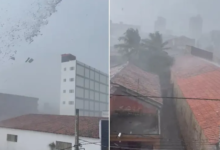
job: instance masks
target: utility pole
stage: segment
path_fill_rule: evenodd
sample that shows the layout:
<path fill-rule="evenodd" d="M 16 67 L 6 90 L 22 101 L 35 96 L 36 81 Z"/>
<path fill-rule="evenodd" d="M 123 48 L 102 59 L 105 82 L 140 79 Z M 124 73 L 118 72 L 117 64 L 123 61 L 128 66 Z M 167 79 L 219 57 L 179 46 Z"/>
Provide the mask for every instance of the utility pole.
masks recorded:
<path fill-rule="evenodd" d="M 79 150 L 79 109 L 76 109 L 75 116 L 75 150 Z"/>

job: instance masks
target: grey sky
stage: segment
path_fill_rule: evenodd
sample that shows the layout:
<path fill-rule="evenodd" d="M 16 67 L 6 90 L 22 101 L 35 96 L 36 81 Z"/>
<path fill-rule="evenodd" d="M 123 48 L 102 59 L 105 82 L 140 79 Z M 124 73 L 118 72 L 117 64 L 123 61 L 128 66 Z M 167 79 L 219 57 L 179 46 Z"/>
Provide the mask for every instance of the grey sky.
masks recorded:
<path fill-rule="evenodd" d="M 57 6 L 57 11 L 52 16 L 48 18 L 49 23 L 46 26 L 42 26 L 41 30 L 40 30 L 43 35 L 35 38 L 31 45 L 23 41 L 16 41 L 15 46 L 11 49 L 19 51 L 16 55 L 16 61 L 9 61 L 8 58 L 10 55 L 1 60 L 0 71 L 1 71 L 0 78 L 0 92 L 39 97 L 40 99 L 40 105 L 47 101 L 53 106 L 58 107 L 58 104 L 60 96 L 60 59 L 62 53 L 71 53 L 77 56 L 77 59 L 108 74 L 108 0 L 64 0 Z M 41 2 L 45 0 L 24 0 L 17 2 L 13 0 L 2 0 L 1 5 L 0 15 L 2 19 L 1 22 L 8 23 L 8 18 L 11 18 L 10 26 L 16 24 L 15 20 L 20 20 L 33 24 L 30 15 L 25 14 L 28 10 L 32 11 L 36 11 L 29 6 L 34 1 Z M 25 64 L 24 62 L 29 56 L 34 58 L 34 62 L 31 64 Z M 1 33 L 7 34 L 6 29 L 0 28 Z M 4 44 L 0 43 L 1 47 L 1 50 L 6 51 Z M 11 29 L 8 26 L 7 29 Z"/>
<path fill-rule="evenodd" d="M 146 32 L 152 32 L 154 28 L 154 22 L 158 16 L 166 17 L 167 21 L 167 29 L 172 30 L 176 34 L 184 34 L 188 32 L 189 18 L 194 15 L 200 14 L 203 18 L 204 24 L 203 23 L 204 28 L 204 32 L 208 32 L 213 29 L 220 29 L 220 19 L 218 16 L 218 12 L 220 4 L 220 1 L 214 0 L 169 0 L 115 0 L 111 0 L 110 6 L 111 16 L 111 20 L 114 22 L 119 22 L 121 21 L 125 23 L 141 25 L 143 30 Z"/>

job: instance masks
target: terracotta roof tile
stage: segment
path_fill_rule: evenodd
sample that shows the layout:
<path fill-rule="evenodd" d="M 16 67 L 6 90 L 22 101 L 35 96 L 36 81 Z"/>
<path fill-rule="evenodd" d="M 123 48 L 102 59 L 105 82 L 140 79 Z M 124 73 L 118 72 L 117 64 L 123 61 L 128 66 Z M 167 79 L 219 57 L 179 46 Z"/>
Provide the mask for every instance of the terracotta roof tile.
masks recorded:
<path fill-rule="evenodd" d="M 184 97 L 197 98 L 219 99 L 220 97 L 220 69 L 217 70 L 208 72 L 200 74 L 196 76 L 189 77 L 187 78 L 177 79 L 177 83 L 179 86 L 184 96 Z M 187 100 L 187 101 L 193 112 L 196 119 L 203 130 L 205 135 L 209 140 L 210 143 L 214 143 L 218 142 L 219 136 L 220 130 L 219 132 L 220 120 L 220 101 L 202 100 Z M 196 67 L 195 70 L 197 69 Z"/>
<path fill-rule="evenodd" d="M 140 95 L 147 96 L 161 96 L 159 80 L 158 76 L 144 71 L 132 64 L 128 63 L 121 66 L 119 66 L 116 68 L 111 69 L 111 82 L 117 84 L 135 92 L 139 93 Z M 159 103 L 162 103 L 162 99 L 154 98 L 156 99 L 151 98 L 154 100 Z"/>
<path fill-rule="evenodd" d="M 73 135 L 75 134 L 74 129 L 75 123 L 75 119 L 74 121 L 75 116 L 54 115 L 34 114 L 28 114 L 30 115 L 26 115 L 6 120 L 0 122 L 0 127 L 9 128 L 19 129 L 24 130 L 29 130 L 43 132 L 47 132 L 51 133 L 69 135 Z M 99 136 L 99 122 L 101 119 L 105 119 L 106 118 L 96 117 L 90 117 L 80 116 L 79 119 L 79 135 L 83 137 L 98 138 Z"/>
<path fill-rule="evenodd" d="M 204 73 L 212 71 L 219 69 L 220 68 L 213 64 L 212 64 L 201 58 L 199 58 L 195 56 L 186 55 L 186 56 L 177 57 L 175 60 L 175 63 L 172 69 L 173 73 L 176 78 L 185 78 L 195 76 Z"/>

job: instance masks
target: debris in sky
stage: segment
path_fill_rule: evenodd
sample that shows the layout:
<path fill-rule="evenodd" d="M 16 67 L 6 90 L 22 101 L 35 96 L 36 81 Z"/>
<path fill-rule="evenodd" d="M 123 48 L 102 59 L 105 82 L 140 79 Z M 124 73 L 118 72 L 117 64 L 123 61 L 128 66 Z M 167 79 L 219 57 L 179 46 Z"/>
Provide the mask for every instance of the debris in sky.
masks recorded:
<path fill-rule="evenodd" d="M 34 60 L 31 58 L 29 61 L 29 63 L 32 63 Z"/>
<path fill-rule="evenodd" d="M 13 56 L 10 57 L 11 60 L 15 60 L 15 57 Z"/>
<path fill-rule="evenodd" d="M 30 60 L 29 56 L 25 62 L 28 62 Z"/>
<path fill-rule="evenodd" d="M 0 35 L 1 43 L 0 42 L 1 52 L 0 57 L 6 58 L 7 57 L 12 60 L 14 60 L 14 56 L 11 56 L 17 52 L 18 51 L 14 51 L 14 48 L 19 45 L 20 42 L 25 41 L 29 43 L 33 42 L 35 37 L 42 35 L 40 31 L 42 26 L 44 26 L 48 24 L 48 20 L 47 20 L 51 15 L 57 11 L 56 9 L 57 5 L 63 0 L 34 0 L 35 2 L 31 4 L 30 5 L 29 10 L 23 10 L 22 14 L 24 14 L 21 19 L 19 18 L 11 18 L 10 16 L 6 19 L 1 21 L 0 25 L 1 31 Z M 0 13 L 0 18 L 2 14 L 4 16 L 8 15 L 8 11 L 7 13 Z M 2 58 L 0 61 L 2 62 L 3 60 Z M 11 9 L 9 12 L 12 11 Z M 3 7 L 2 10 L 4 9 Z"/>

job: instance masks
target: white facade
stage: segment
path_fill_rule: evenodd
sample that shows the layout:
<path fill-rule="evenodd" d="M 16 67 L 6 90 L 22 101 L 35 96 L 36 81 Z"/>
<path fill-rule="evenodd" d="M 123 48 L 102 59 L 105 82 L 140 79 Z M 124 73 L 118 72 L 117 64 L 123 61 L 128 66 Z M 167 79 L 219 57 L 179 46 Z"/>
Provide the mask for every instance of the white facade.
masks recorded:
<path fill-rule="evenodd" d="M 75 88 L 76 70 L 76 60 L 72 60 L 67 62 L 62 62 L 61 65 L 61 83 L 60 106 L 60 115 L 75 115 Z M 71 94 L 70 90 L 74 90 L 73 91 Z M 70 81 L 70 79 L 73 79 L 73 81 Z M 64 81 L 65 80 L 67 81 Z"/>
<path fill-rule="evenodd" d="M 61 64 L 61 86 L 60 93 L 61 91 L 60 102 L 60 115 L 75 115 L 75 109 L 79 109 L 79 115 L 82 116 L 90 116 L 101 117 L 103 111 L 108 111 L 109 105 L 109 99 L 108 92 L 109 94 L 108 85 L 108 75 L 83 63 L 80 62 L 75 59 L 70 60 L 66 59 L 68 60 L 63 60 Z M 70 57 L 74 55 L 69 54 L 67 55 L 71 55 Z"/>
<path fill-rule="evenodd" d="M 33 131 L 21 130 L 5 128 L 0 128 L 0 150 L 51 150 L 49 146 L 49 144 L 53 143 L 53 141 L 56 145 L 56 141 L 71 143 L 73 147 L 75 140 L 74 136 L 63 135 L 50 133 Z M 100 139 L 88 138 L 80 137 L 82 146 L 85 150 L 100 150 Z M 13 142 L 7 141 L 7 134 L 17 135 L 17 142 Z M 83 143 L 91 143 L 89 144 L 84 144 L 83 146 Z M 74 148 L 71 149 L 74 150 Z M 87 141 L 89 142 L 84 142 Z"/>

